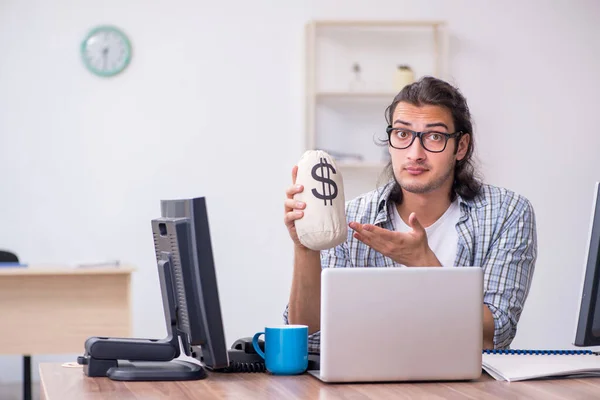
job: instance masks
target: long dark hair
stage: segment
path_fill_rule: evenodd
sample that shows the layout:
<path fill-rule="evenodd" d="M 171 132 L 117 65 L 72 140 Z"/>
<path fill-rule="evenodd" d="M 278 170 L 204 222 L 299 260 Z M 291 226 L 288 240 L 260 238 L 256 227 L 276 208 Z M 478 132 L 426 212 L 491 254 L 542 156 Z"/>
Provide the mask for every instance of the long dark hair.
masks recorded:
<path fill-rule="evenodd" d="M 385 112 L 388 125 L 391 125 L 395 108 L 399 102 L 405 102 L 418 107 L 424 105 L 431 105 L 444 107 L 450 111 L 456 131 L 461 131 L 471 136 L 465 158 L 456 162 L 454 170 L 454 181 L 451 193 L 451 202 L 455 199 L 457 194 L 466 199 L 472 199 L 478 194 L 481 187 L 481 181 L 476 170 L 473 155 L 475 145 L 470 112 L 465 98 L 457 88 L 442 80 L 432 77 L 426 76 L 417 81 L 406 86 L 397 94 Z M 394 178 L 395 184 L 390 198 L 399 204 L 402 200 L 402 191 L 398 181 Z M 390 178 L 394 177 L 393 167 L 390 160 L 383 173 Z M 455 141 L 455 153 L 457 153 L 459 137 Z M 387 147 L 388 138 L 382 141 Z"/>

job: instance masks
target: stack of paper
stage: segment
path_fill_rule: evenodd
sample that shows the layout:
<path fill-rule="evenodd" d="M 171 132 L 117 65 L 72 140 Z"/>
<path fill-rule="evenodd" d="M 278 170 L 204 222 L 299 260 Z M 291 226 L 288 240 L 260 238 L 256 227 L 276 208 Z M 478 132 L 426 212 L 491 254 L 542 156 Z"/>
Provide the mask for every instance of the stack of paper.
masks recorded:
<path fill-rule="evenodd" d="M 497 380 L 509 381 L 517 381 L 542 378 L 559 377 L 587 377 L 591 376 L 600 377 L 600 356 L 593 354 L 565 355 L 567 354 L 552 355 L 511 354 L 483 354 L 483 369 L 490 375 Z"/>

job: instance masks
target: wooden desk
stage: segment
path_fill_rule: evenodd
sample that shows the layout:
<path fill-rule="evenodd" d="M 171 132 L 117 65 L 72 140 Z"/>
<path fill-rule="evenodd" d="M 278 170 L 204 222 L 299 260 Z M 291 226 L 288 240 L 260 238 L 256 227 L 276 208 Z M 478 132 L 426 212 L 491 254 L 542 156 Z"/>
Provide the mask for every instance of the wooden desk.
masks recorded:
<path fill-rule="evenodd" d="M 107 378 L 92 378 L 85 376 L 80 367 L 72 368 L 63 367 L 59 364 L 41 363 L 40 367 L 41 385 L 40 391 L 42 400 L 65 400 L 142 399 L 146 400 L 171 399 L 185 400 L 200 399 L 315 399 L 323 400 L 348 399 L 356 400 L 405 398 L 416 399 L 460 399 L 464 398 L 477 399 L 493 398 L 497 399 L 516 398 L 549 399 L 593 398 L 600 396 L 600 378 L 568 379 L 516 382 L 511 383 L 495 381 L 485 373 L 475 382 L 353 384 L 324 384 L 308 374 L 297 376 L 273 376 L 263 373 L 211 374 L 205 380 L 178 382 L 123 382 L 113 381 Z"/>
<path fill-rule="evenodd" d="M 83 352 L 85 339 L 90 336 L 131 336 L 131 306 L 130 279 L 133 269 L 128 267 L 58 268 L 26 267 L 0 268 L 0 319 L 3 327 L 0 331 L 0 354 L 58 354 Z"/>
<path fill-rule="evenodd" d="M 134 269 L 130 267 L 94 267 L 87 268 L 36 266 L 27 267 L 0 268 L 0 320 L 2 324 L 0 331 L 0 354 L 15 354 L 24 355 L 24 399 L 30 398 L 30 354 L 50 354 L 83 353 L 85 340 L 91 336 L 112 336 L 131 337 L 131 309 L 130 278 Z"/>

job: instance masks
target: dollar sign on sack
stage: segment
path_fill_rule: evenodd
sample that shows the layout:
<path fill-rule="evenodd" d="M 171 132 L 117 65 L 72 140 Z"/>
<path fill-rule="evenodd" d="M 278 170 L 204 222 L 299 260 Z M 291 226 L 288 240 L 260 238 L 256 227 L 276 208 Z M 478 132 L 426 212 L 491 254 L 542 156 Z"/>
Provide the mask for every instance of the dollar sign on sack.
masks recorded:
<path fill-rule="evenodd" d="M 332 200 L 336 198 L 338 194 L 338 189 L 336 184 L 330 177 L 330 169 L 333 174 L 337 174 L 333 165 L 329 164 L 325 158 L 320 158 L 320 162 L 313 166 L 311 173 L 314 179 L 322 183 L 322 194 L 316 189 L 312 189 L 313 196 L 323 200 L 326 207 L 328 199 L 330 205 L 333 205 Z M 320 170 L 320 176 L 316 174 Z"/>

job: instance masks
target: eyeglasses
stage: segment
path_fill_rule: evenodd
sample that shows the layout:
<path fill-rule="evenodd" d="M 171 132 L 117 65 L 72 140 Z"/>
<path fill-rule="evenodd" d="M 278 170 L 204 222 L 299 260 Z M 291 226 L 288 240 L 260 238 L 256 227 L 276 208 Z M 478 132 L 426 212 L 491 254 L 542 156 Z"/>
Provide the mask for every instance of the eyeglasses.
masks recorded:
<path fill-rule="evenodd" d="M 416 137 L 418 137 L 423 148 L 430 152 L 437 153 L 444 152 L 449 138 L 459 137 L 463 134 L 462 130 L 451 134 L 434 131 L 417 132 L 404 128 L 393 128 L 389 125 L 386 130 L 388 135 L 388 141 L 391 147 L 398 149 L 406 149 L 412 145 Z"/>

